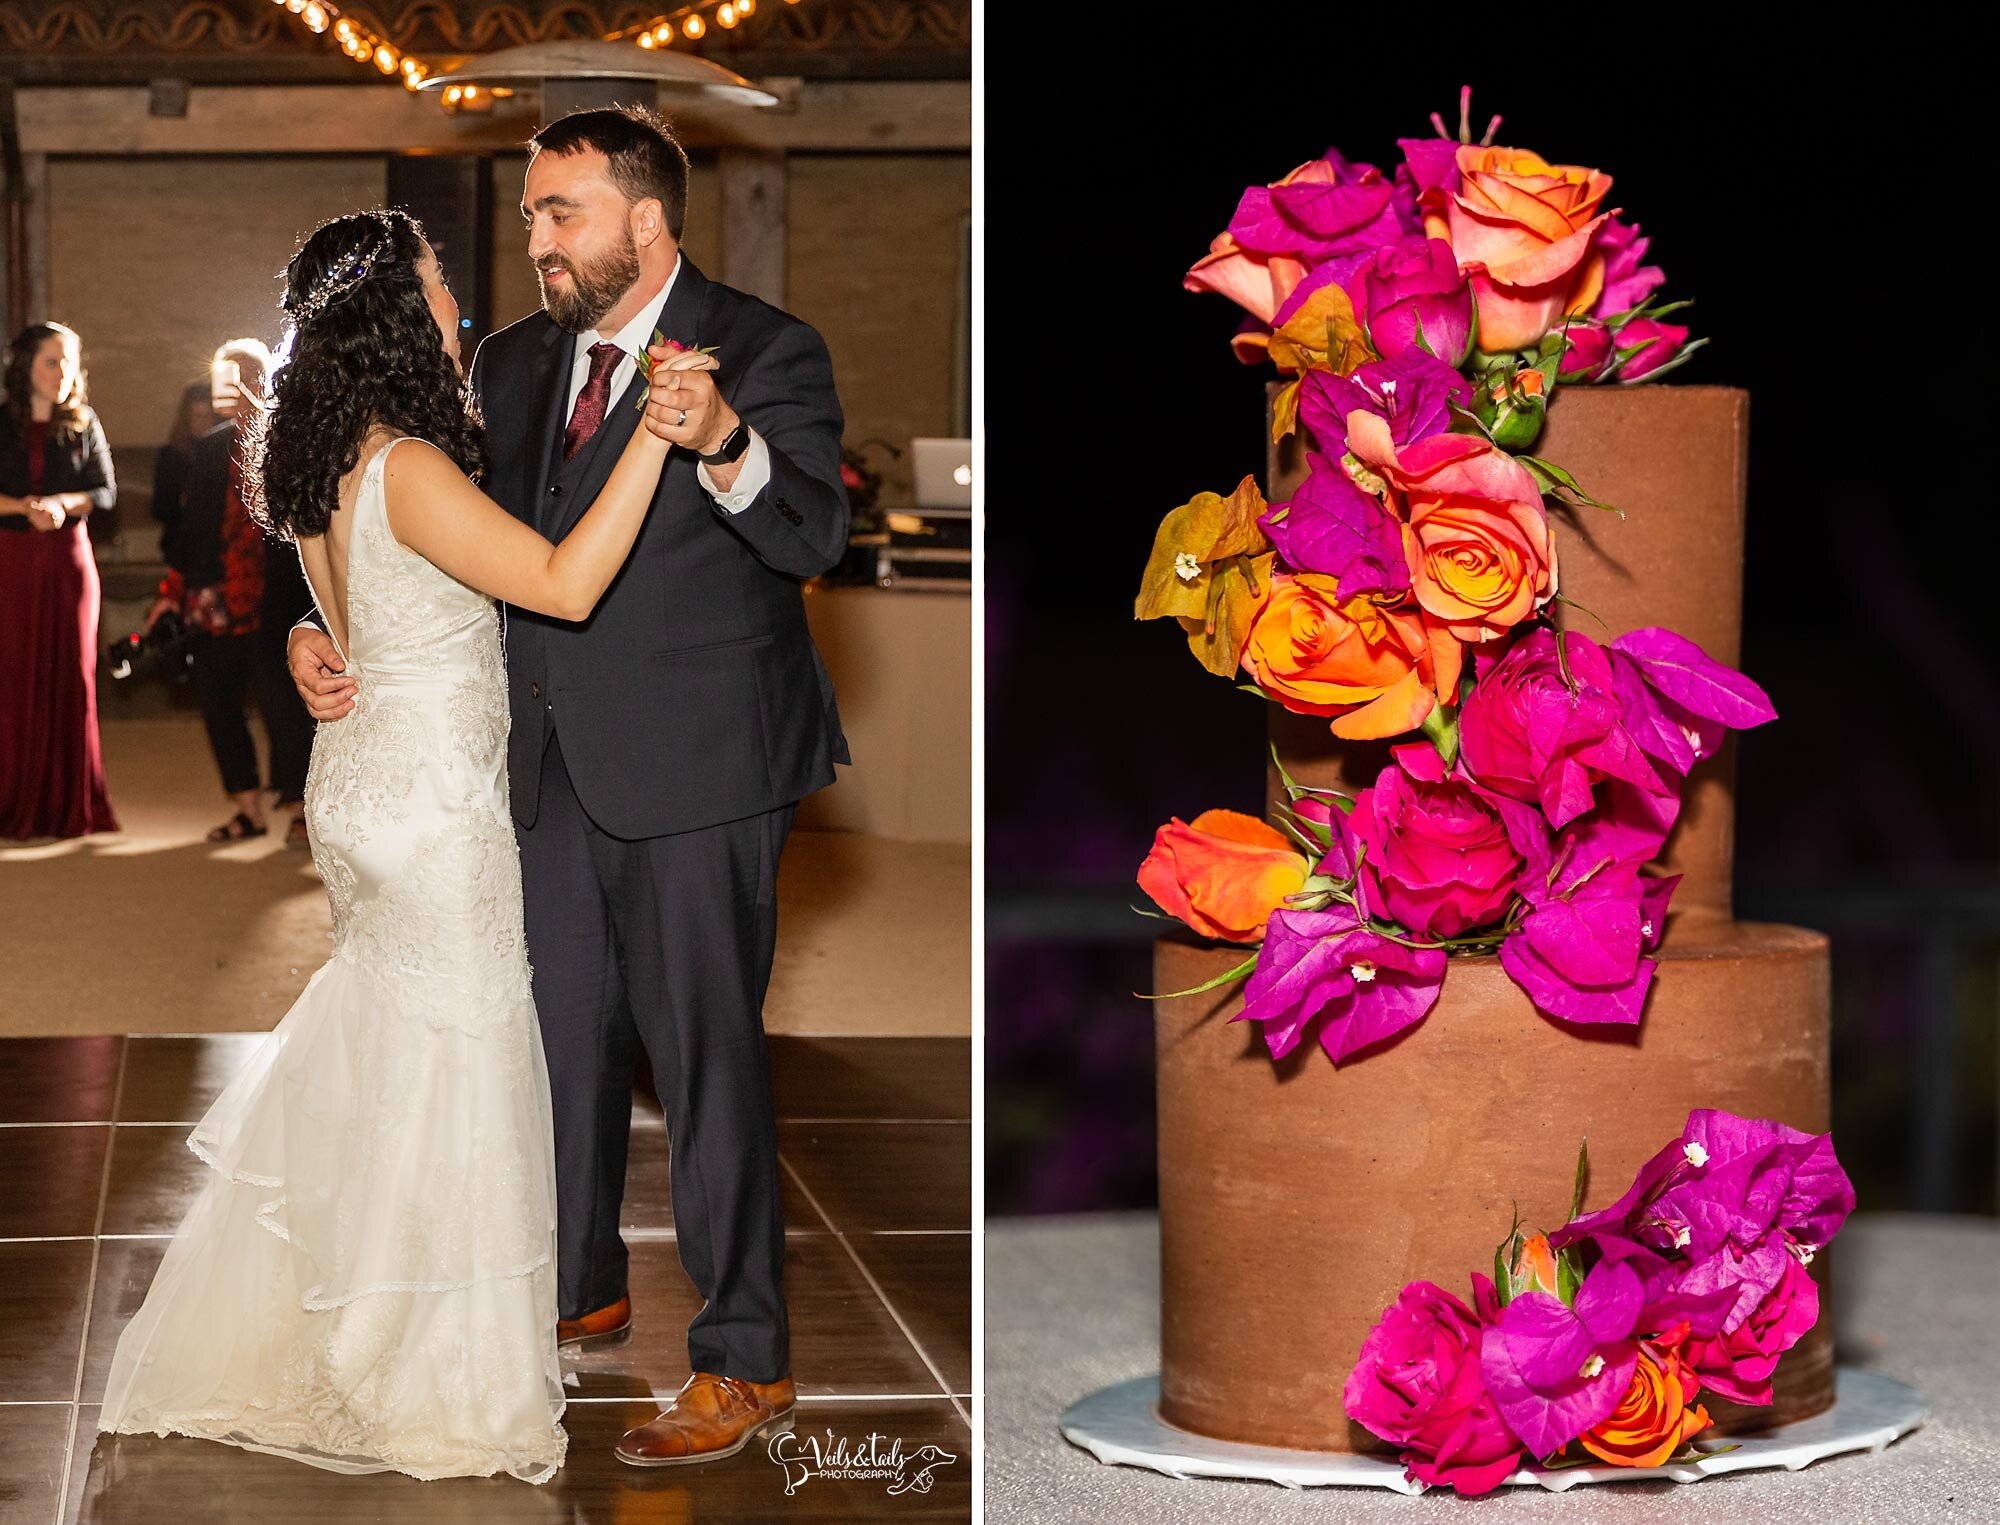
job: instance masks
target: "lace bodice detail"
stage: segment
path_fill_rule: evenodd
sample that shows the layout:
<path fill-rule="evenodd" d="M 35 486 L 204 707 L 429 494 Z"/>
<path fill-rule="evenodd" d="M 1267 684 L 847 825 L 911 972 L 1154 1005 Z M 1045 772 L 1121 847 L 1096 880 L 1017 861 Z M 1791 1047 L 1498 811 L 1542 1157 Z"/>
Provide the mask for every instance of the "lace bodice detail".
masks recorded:
<path fill-rule="evenodd" d="M 355 710 L 344 720 L 319 727 L 306 794 L 316 861 L 330 892 L 336 951 L 351 951 L 355 936 L 366 937 L 392 968 L 423 969 L 441 983 L 473 972 L 441 965 L 423 917 L 437 916 L 504 932 L 450 943 L 453 951 L 481 954 L 478 967 L 492 975 L 495 937 L 513 943 L 519 937 L 518 882 L 506 793 L 505 759 L 508 713 L 501 621 L 496 601 L 457 581 L 396 540 L 388 522 L 382 478 L 394 440 L 367 462 L 357 493 L 348 555 L 347 663 L 356 680 Z M 412 801 L 427 781 L 450 809 L 448 830 L 408 841 L 415 863 L 401 899 L 417 893 L 422 861 L 445 853 L 468 859 L 450 882 L 477 898 L 477 904 L 433 900 L 419 917 L 415 905 L 359 919 L 361 878 L 350 858 L 376 835 L 410 826 Z M 525 970 L 525 943 L 504 948 Z"/>

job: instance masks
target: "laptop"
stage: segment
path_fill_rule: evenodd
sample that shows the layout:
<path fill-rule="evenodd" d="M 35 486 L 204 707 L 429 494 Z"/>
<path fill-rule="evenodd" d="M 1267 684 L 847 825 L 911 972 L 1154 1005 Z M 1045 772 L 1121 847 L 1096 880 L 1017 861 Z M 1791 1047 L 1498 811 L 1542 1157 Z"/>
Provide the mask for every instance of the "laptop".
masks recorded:
<path fill-rule="evenodd" d="M 970 509 L 972 505 L 972 445 L 969 438 L 914 438 L 912 448 L 915 506 L 921 509 Z"/>

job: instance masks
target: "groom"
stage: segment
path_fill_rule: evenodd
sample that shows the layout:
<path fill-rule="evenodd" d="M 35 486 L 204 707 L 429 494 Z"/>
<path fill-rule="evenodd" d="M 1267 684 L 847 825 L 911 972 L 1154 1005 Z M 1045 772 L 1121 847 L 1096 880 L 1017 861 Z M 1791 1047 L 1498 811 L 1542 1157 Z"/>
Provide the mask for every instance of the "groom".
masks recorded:
<path fill-rule="evenodd" d="M 660 1417 L 623 1435 L 616 1454 L 635 1466 L 699 1462 L 736 1452 L 765 1430 L 789 1427 L 793 1407 L 776 1139 L 761 1011 L 774 953 L 777 866 L 800 798 L 830 783 L 848 756 L 830 681 L 809 636 L 799 581 L 831 567 L 847 546 L 848 508 L 839 472 L 842 420 L 825 343 L 809 325 L 704 275 L 679 250 L 689 183 L 686 153 L 651 112 L 626 108 L 573 112 L 534 137 L 522 204 L 545 310 L 488 337 L 470 373 L 487 425 L 492 466 L 483 487 L 508 510 L 559 543 L 603 486 L 635 426 L 645 381 L 632 357 L 657 341 L 712 351 L 719 368 L 676 373 L 678 414 L 654 430 L 676 446 L 629 561 L 589 620 L 575 624 L 508 607 L 506 650 L 511 706 L 509 785 L 521 856 L 528 946 L 555 1110 L 561 1343 L 578 1347 L 627 1339 L 632 1315 L 620 1221 L 636 1043 L 644 1043 L 670 1129 L 672 1213 L 681 1263 L 706 1301 L 688 1329 L 691 1376 Z M 304 626 L 292 635 L 292 671 L 317 719 L 347 714 L 353 690 L 330 639 Z"/>

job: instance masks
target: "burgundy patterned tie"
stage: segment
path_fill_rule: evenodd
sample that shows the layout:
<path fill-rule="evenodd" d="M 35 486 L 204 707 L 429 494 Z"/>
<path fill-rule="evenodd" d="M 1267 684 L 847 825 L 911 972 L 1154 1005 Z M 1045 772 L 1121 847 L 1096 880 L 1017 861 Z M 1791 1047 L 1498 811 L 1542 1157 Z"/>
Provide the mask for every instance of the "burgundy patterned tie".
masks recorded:
<path fill-rule="evenodd" d="M 563 440 L 563 458 L 567 463 L 590 440 L 601 425 L 608 411 L 611 376 L 624 355 L 619 347 L 609 343 L 597 343 L 590 346 L 591 369 L 587 380 L 578 395 Z"/>

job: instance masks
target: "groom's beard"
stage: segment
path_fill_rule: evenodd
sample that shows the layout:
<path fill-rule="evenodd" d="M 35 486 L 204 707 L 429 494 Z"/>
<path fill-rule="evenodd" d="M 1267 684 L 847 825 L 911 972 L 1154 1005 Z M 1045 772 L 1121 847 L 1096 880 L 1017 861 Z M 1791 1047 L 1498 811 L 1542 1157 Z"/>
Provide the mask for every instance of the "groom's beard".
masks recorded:
<path fill-rule="evenodd" d="M 621 246 L 600 257 L 579 264 L 556 254 L 536 263 L 544 310 L 562 329 L 572 333 L 590 332 L 639 278 L 641 269 L 635 241 L 627 228 Z M 547 271 L 557 268 L 564 270 L 568 277 L 552 289 L 547 279 Z"/>

